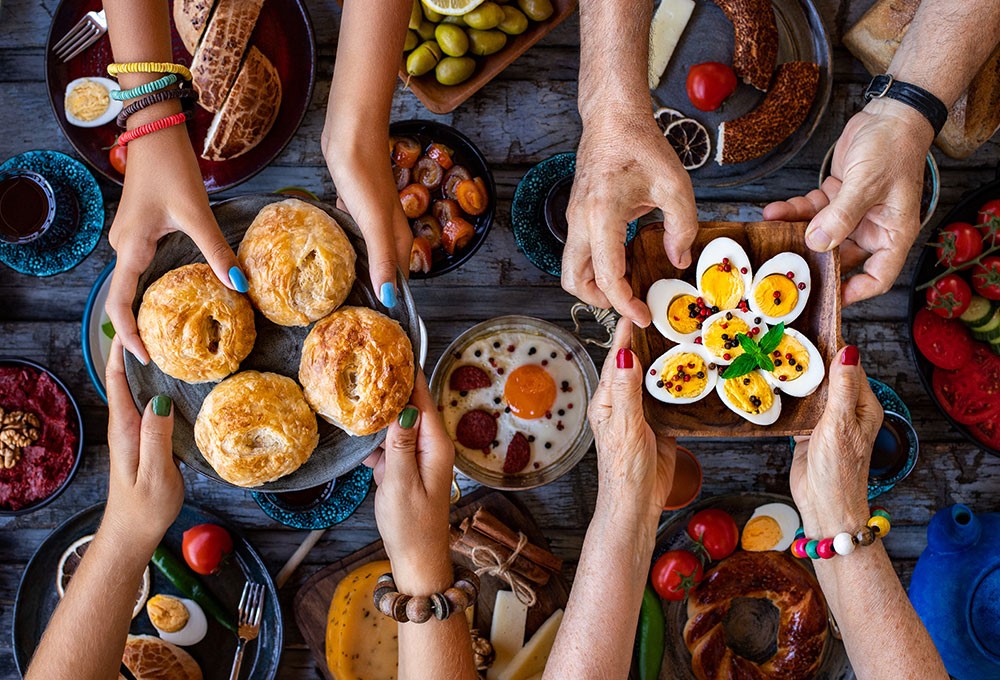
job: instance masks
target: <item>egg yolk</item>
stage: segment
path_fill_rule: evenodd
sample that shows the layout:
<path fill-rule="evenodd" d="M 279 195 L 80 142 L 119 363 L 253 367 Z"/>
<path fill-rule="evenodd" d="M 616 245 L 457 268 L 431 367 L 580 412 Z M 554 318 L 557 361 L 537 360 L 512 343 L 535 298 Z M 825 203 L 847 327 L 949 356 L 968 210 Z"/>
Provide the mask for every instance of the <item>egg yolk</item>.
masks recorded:
<path fill-rule="evenodd" d="M 665 361 L 661 372 L 663 387 L 672 397 L 683 398 L 699 396 L 704 390 L 707 384 L 705 361 L 696 353 L 681 353 L 671 357 Z"/>
<path fill-rule="evenodd" d="M 798 300 L 799 292 L 794 281 L 781 274 L 772 274 L 765 277 L 759 284 L 754 292 L 754 298 L 760 310 L 765 314 L 772 317 L 780 317 L 787 314 L 793 310 Z"/>
<path fill-rule="evenodd" d="M 735 335 L 740 334 L 748 335 L 749 327 L 747 323 L 735 315 L 732 319 L 721 318 L 713 323 L 708 329 L 705 335 L 704 345 L 717 357 L 722 357 L 728 360 L 745 353 Z"/>
<path fill-rule="evenodd" d="M 156 595 L 147 601 L 146 608 L 150 620 L 157 629 L 169 633 L 177 632 L 187 625 L 190 615 L 184 604 L 179 600 L 170 596 Z"/>
<path fill-rule="evenodd" d="M 689 295 L 679 295 L 672 300 L 668 309 L 668 322 L 670 326 L 680 333 L 685 334 L 691 333 L 697 330 L 700 326 L 700 320 L 695 312 L 693 317 L 689 305 L 696 303 L 696 297 Z"/>
<path fill-rule="evenodd" d="M 803 375 L 809 366 L 809 354 L 805 347 L 797 340 L 786 333 L 782 338 L 777 348 L 772 353 L 771 358 L 775 366 L 772 374 L 781 382 L 794 380 Z"/>
<path fill-rule="evenodd" d="M 782 538 L 782 532 L 780 526 L 776 520 L 770 516 L 760 515 L 749 520 L 743 530 L 741 541 L 743 549 L 749 551 L 765 551 L 773 549 Z"/>
<path fill-rule="evenodd" d="M 551 410 L 556 398 L 556 385 L 554 380 L 548 372 L 541 366 L 537 364 L 528 364 L 519 367 L 512 371 L 507 380 L 504 389 L 504 397 L 512 413 L 516 416 L 523 419 L 536 419 L 541 417 Z"/>
<path fill-rule="evenodd" d="M 703 274 L 700 283 L 700 289 L 706 302 L 721 309 L 732 309 L 737 307 L 744 293 L 744 282 L 736 266 L 719 264 L 711 265 Z"/>
<path fill-rule="evenodd" d="M 739 377 L 725 380 L 724 389 L 731 402 L 739 408 L 749 414 L 760 414 L 769 410 L 773 404 L 774 397 L 770 387 L 757 370 Z"/>

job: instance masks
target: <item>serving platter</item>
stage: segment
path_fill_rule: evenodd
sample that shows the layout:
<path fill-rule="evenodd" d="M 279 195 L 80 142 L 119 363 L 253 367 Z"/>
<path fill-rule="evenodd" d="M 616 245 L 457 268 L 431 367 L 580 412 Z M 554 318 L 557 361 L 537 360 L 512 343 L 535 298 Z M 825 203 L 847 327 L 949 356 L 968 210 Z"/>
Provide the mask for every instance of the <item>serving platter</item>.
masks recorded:
<path fill-rule="evenodd" d="M 793 252 L 803 256 L 809 267 L 813 283 L 812 292 L 802 314 L 790 326 L 804 334 L 814 343 L 827 367 L 843 343 L 841 332 L 840 249 L 822 253 L 813 252 L 805 243 L 806 223 L 772 222 L 702 222 L 692 247 L 692 263 L 696 263 L 703 248 L 715 238 L 729 237 L 743 247 L 755 268 L 781 252 Z M 690 404 L 668 404 L 658 401 L 645 390 L 643 396 L 646 415 L 653 429 L 668 436 L 707 437 L 764 437 L 805 435 L 813 430 L 827 402 L 828 382 L 824 379 L 814 393 L 804 398 L 783 397 L 781 414 L 772 426 L 754 425 L 733 412 L 714 394 Z M 632 288 L 636 296 L 644 301 L 650 286 L 659 279 L 680 278 L 692 284 L 694 276 L 694 265 L 686 270 L 677 270 L 663 253 L 663 223 L 655 223 L 643 227 L 628 248 Z M 675 344 L 651 326 L 633 330 L 632 348 L 643 367 L 648 368 L 654 360 Z"/>
<path fill-rule="evenodd" d="M 273 63 L 281 80 L 282 99 L 277 117 L 269 133 L 257 146 L 237 158 L 216 162 L 199 157 L 214 113 L 195 105 L 193 120 L 188 126 L 207 192 L 211 194 L 229 189 L 257 174 L 281 152 L 295 134 L 310 104 L 315 76 L 315 42 L 311 20 L 304 0 L 265 0 L 249 44 L 256 46 Z M 120 130 L 114 122 L 95 128 L 81 128 L 66 122 L 64 99 L 66 85 L 76 78 L 99 76 L 107 77 L 107 66 L 114 61 L 108 34 L 66 64 L 52 55 L 52 48 L 86 12 L 102 10 L 102 0 L 62 0 L 53 12 L 45 49 L 46 84 L 53 113 L 65 136 L 85 162 L 111 182 L 122 185 L 124 177 L 110 165 L 107 149 L 113 144 Z M 191 59 L 171 21 L 171 35 L 174 62 L 190 66 Z"/>
<path fill-rule="evenodd" d="M 196 471 L 226 484 L 199 452 L 194 440 L 194 424 L 203 401 L 215 384 L 188 384 L 164 374 L 154 363 L 144 366 L 126 351 L 125 370 L 135 403 L 141 409 L 156 394 L 166 394 L 173 400 L 175 417 L 173 443 L 174 455 Z M 292 473 L 280 479 L 254 488 L 264 492 L 298 491 L 323 484 L 348 472 L 362 462 L 384 440 L 384 432 L 354 438 L 318 417 L 320 443 L 307 462 Z M 344 304 L 370 307 L 398 321 L 410 338 L 416 362 L 423 356 L 424 341 L 410 289 L 401 274 L 397 278 L 398 301 L 393 309 L 382 307 L 370 282 L 367 251 L 361 231 L 347 213 L 319 202 L 312 202 L 335 218 L 344 230 L 357 253 L 355 285 Z M 311 327 L 286 327 L 276 325 L 255 310 L 256 344 L 239 369 L 274 372 L 297 380 L 302 344 Z M 166 272 L 187 264 L 205 261 L 194 243 L 184 233 L 176 232 L 162 239 L 152 262 L 139 280 L 132 311 L 137 314 L 144 290 Z M 286 196 L 269 194 L 238 197 L 214 204 L 212 208 L 223 234 L 235 252 L 246 231 L 259 211 L 270 203 L 286 200 Z"/>
<path fill-rule="evenodd" d="M 241 677 L 247 680 L 271 680 L 276 676 L 283 643 L 283 622 L 275 586 L 258 553 L 243 537 L 217 517 L 186 503 L 161 543 L 181 559 L 182 532 L 198 524 L 209 523 L 225 526 L 233 538 L 235 558 L 224 562 L 218 575 L 199 577 L 201 584 L 235 615 L 246 579 L 265 585 L 266 592 L 259 638 L 247 646 Z M 99 503 L 76 514 L 57 527 L 39 546 L 22 573 L 13 612 L 13 655 L 18 671 L 24 674 L 60 599 L 56 589 L 56 577 L 61 554 L 77 539 L 96 532 L 103 516 L 105 504 Z M 236 637 L 210 618 L 207 637 L 195 646 L 185 648 L 197 661 L 207 679 L 228 677 L 236 647 Z M 150 596 L 161 593 L 180 597 L 179 591 L 154 566 L 150 565 Z M 157 635 L 144 610 L 131 622 L 130 633 L 142 635 Z"/>

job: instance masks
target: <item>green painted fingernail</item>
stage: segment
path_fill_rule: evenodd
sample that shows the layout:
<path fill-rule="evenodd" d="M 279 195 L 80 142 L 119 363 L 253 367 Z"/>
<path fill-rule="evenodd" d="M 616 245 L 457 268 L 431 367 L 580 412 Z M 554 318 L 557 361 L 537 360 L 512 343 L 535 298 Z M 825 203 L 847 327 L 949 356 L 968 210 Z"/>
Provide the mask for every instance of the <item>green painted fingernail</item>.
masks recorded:
<path fill-rule="evenodd" d="M 172 403 L 170 397 L 163 395 L 157 395 L 152 400 L 151 404 L 153 413 L 157 416 L 162 417 L 166 417 L 170 415 Z"/>
<path fill-rule="evenodd" d="M 416 422 L 419 413 L 418 409 L 412 406 L 407 406 L 401 413 L 399 417 L 399 425 L 405 429 L 409 429 L 413 427 Z"/>

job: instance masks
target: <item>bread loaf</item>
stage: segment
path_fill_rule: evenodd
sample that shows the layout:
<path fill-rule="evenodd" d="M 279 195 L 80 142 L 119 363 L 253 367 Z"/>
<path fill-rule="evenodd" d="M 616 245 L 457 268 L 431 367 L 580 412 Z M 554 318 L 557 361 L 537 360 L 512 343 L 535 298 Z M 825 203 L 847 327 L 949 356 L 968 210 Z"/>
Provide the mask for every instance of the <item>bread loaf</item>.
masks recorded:
<path fill-rule="evenodd" d="M 221 108 L 239 72 L 240 64 L 262 7 L 263 0 L 219 0 L 200 44 L 195 51 L 191 67 L 193 86 L 199 95 L 199 103 L 209 111 L 216 112 Z"/>
<path fill-rule="evenodd" d="M 173 18 L 175 27 L 188 53 L 193 55 L 209 20 L 215 0 L 173 0 Z"/>
<path fill-rule="evenodd" d="M 267 57 L 252 45 L 247 52 L 247 57 L 231 89 L 215 116 L 206 135 L 202 157 L 214 161 L 226 160 L 242 155 L 260 143 L 270 130 L 277 116 L 282 97 L 281 82 L 276 69 Z"/>

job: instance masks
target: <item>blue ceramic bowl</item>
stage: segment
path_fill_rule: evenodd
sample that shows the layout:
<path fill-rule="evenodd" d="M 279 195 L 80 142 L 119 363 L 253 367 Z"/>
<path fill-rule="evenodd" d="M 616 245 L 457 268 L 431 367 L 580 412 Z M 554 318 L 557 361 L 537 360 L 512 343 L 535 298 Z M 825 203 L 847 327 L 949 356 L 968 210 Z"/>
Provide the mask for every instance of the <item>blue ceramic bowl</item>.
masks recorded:
<path fill-rule="evenodd" d="M 360 465 L 348 473 L 330 482 L 314 497 L 303 503 L 288 502 L 291 494 L 252 492 L 252 497 L 265 514 L 276 521 L 293 528 L 310 530 L 325 529 L 344 521 L 353 514 L 366 498 L 372 482 L 372 470 L 364 465 Z"/>
<path fill-rule="evenodd" d="M 112 261 L 102 271 L 97 278 L 91 290 L 86 303 L 81 326 L 81 343 L 85 366 L 89 376 L 98 394 L 105 403 L 107 402 L 105 375 L 111 339 L 104 330 L 105 323 L 109 323 L 104 310 L 116 261 Z"/>

